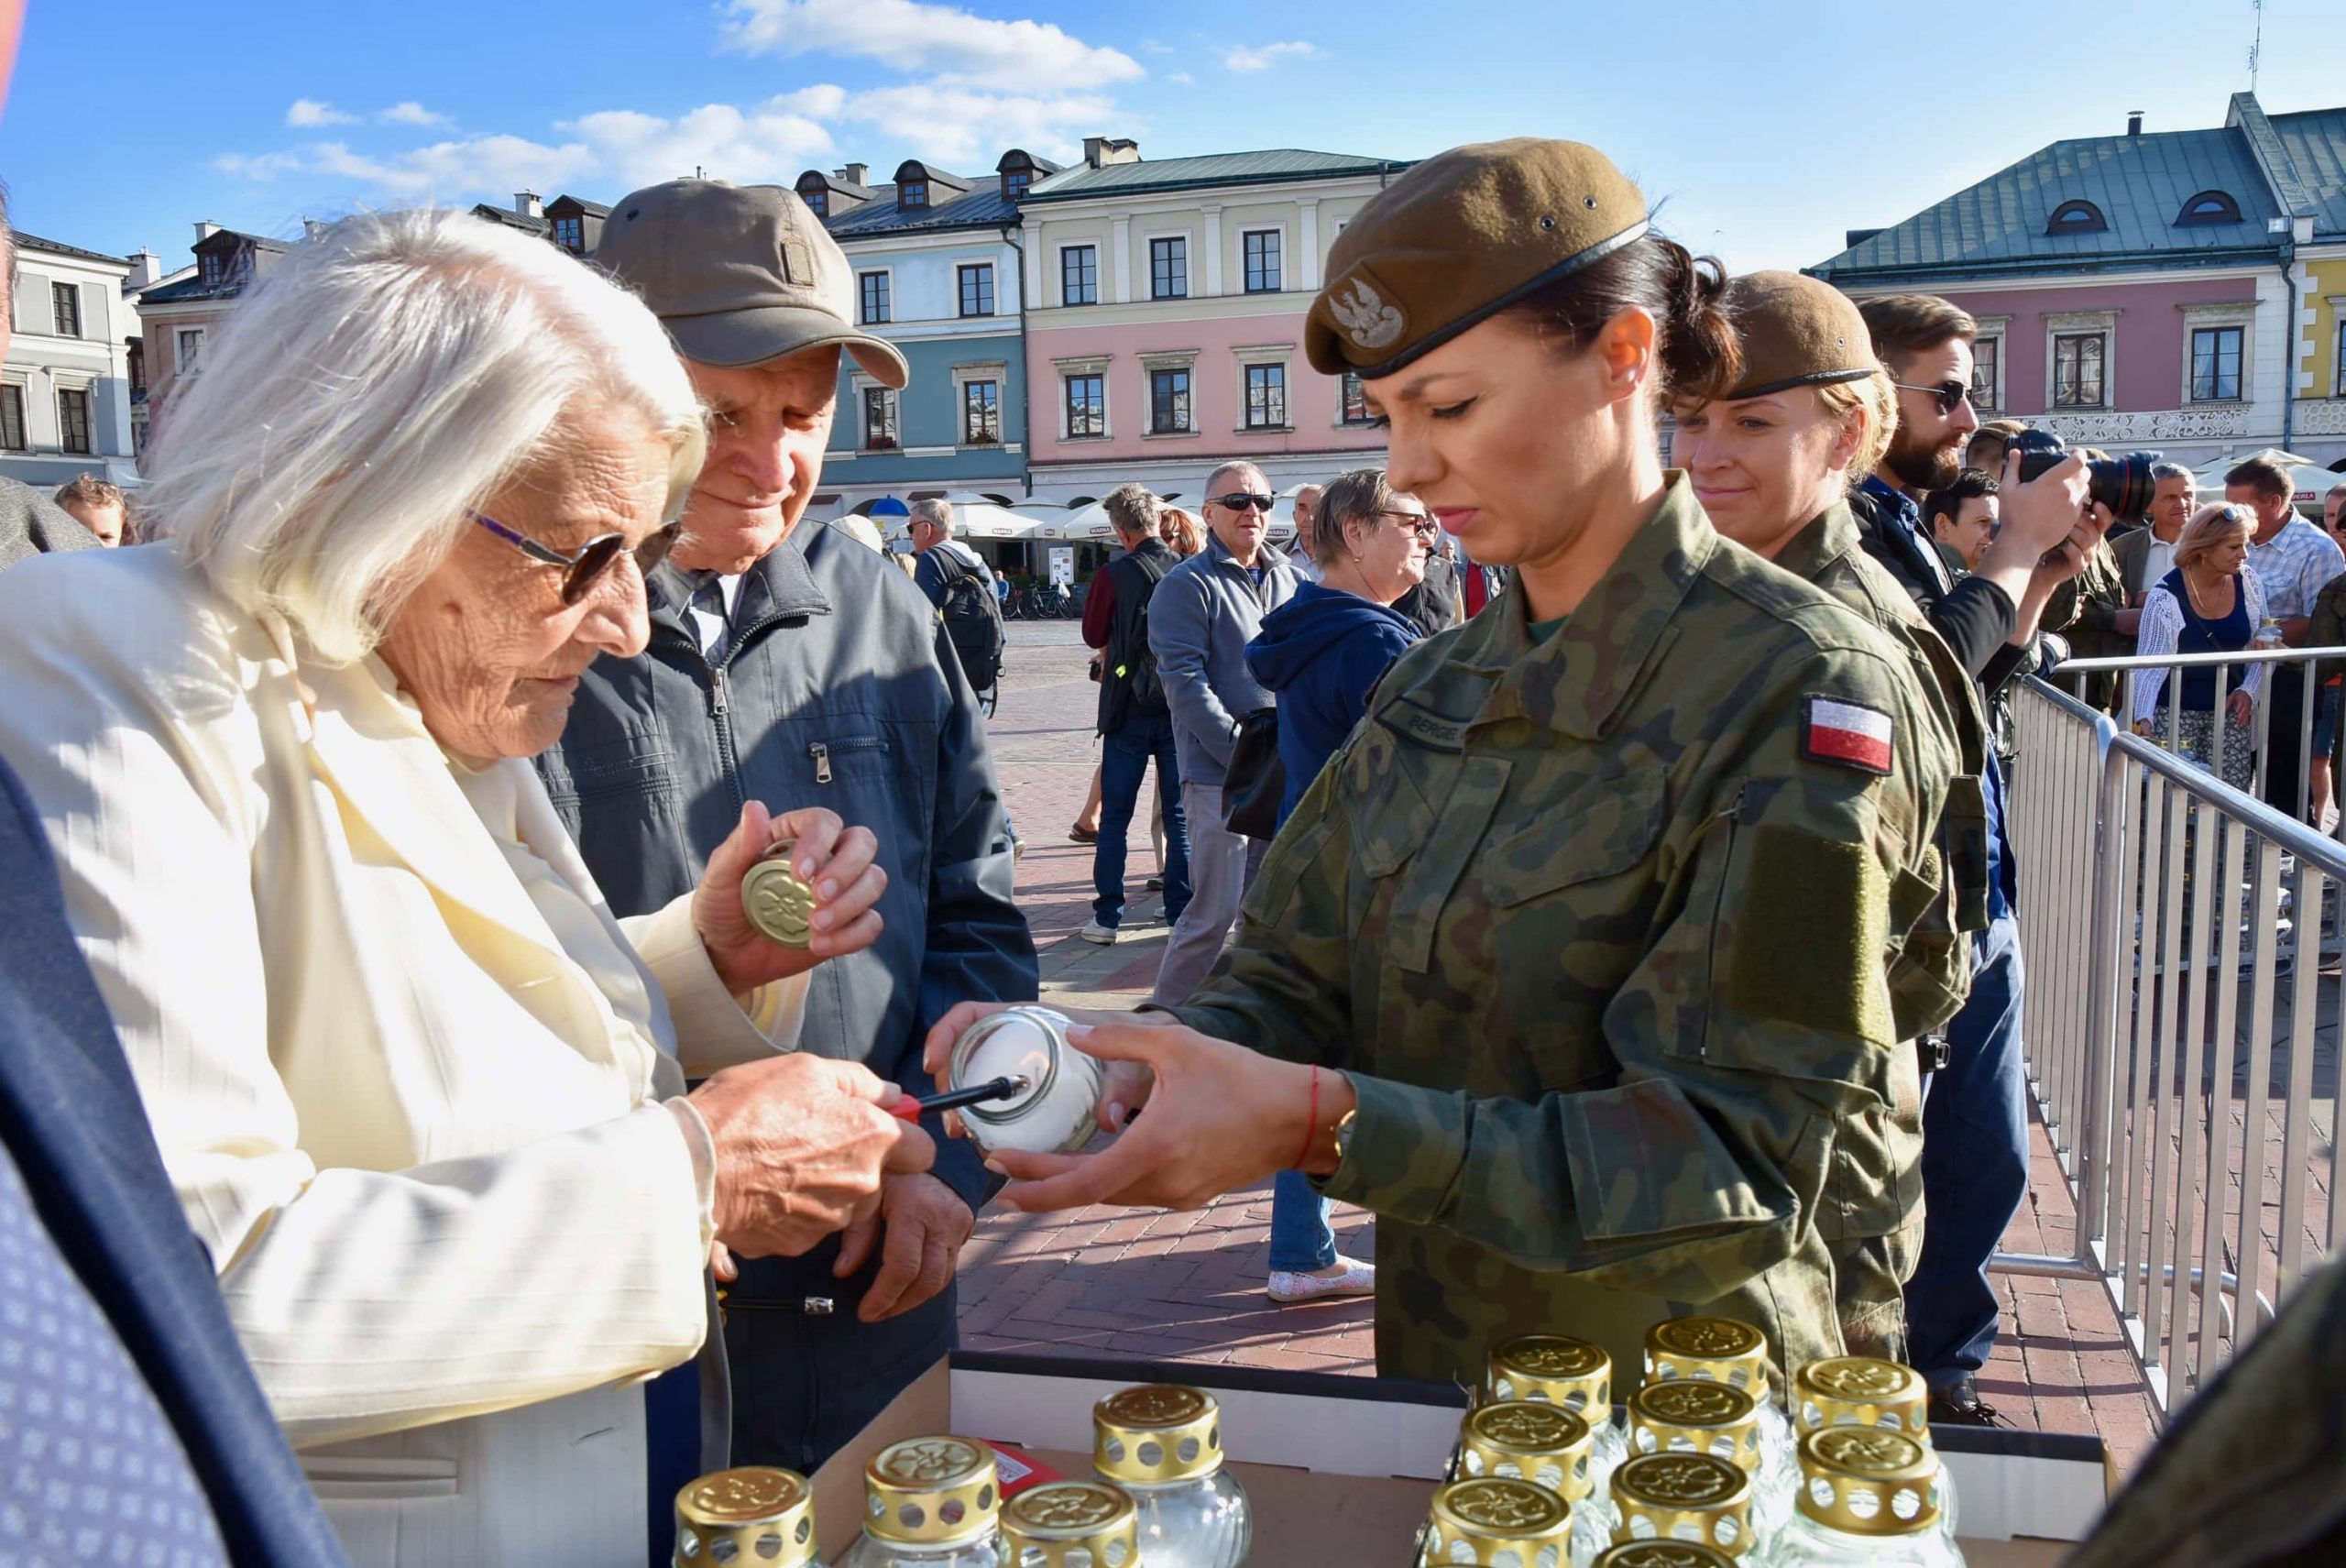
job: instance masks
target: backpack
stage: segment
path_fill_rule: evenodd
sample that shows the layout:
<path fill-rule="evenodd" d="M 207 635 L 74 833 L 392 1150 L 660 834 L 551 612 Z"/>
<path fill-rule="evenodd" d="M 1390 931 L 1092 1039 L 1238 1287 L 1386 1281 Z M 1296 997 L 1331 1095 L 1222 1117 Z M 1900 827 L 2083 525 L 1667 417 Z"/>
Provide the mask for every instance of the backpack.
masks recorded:
<path fill-rule="evenodd" d="M 999 680 L 1006 638 L 999 603 L 983 577 L 952 552 L 941 555 L 948 574 L 939 612 L 972 690 L 982 693 L 992 688 Z M 936 549 L 947 553 L 948 547 L 940 543 Z"/>
<path fill-rule="evenodd" d="M 1131 702 L 1146 711 L 1162 711 L 1168 707 L 1156 655 L 1149 642 L 1149 609 L 1156 587 L 1168 570 L 1157 563 L 1126 555 L 1111 561 L 1106 569 L 1116 576 L 1119 606 L 1137 600 L 1136 620 L 1132 625 L 1133 648 L 1120 650 L 1112 642 L 1106 652 L 1112 661 L 1109 673 L 1124 681 Z M 1135 591 L 1146 587 L 1146 594 Z"/>

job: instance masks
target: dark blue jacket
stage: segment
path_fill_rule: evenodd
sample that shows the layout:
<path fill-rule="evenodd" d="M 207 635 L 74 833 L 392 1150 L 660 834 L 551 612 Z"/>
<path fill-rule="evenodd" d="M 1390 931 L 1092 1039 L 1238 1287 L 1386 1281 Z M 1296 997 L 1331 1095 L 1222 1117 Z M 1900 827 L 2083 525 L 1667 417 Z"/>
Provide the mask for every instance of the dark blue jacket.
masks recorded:
<path fill-rule="evenodd" d="M 1324 765 L 1363 718 L 1370 692 L 1397 655 L 1422 635 L 1407 616 L 1350 592 L 1304 582 L 1287 602 L 1265 616 L 1256 637 L 1245 649 L 1245 663 L 1256 680 L 1277 697 L 1279 755 L 1287 777 L 1279 815 L 1282 825 Z"/>
<path fill-rule="evenodd" d="M 43 829 L 15 775 L 0 763 L 0 1141 L 41 1226 L 118 1342 L 67 1346 L 52 1332 L 32 1343 L 0 1313 L 0 1364 L 27 1365 L 31 1351 L 60 1352 L 80 1361 L 98 1388 L 104 1365 L 126 1354 L 177 1438 L 235 1563 L 328 1568 L 345 1561 L 249 1370 L 220 1297 L 212 1261 L 186 1222 L 149 1132 L 148 1119 L 104 1004 L 71 937 Z M 124 1523 L 77 1490 L 52 1522 L 73 1530 Z M 121 1422 L 113 1449 L 137 1454 L 130 1400 L 104 1414 Z M 108 1479 L 94 1451 L 84 1455 L 78 1479 L 103 1494 Z M 130 1489 L 151 1500 L 170 1496 L 170 1477 L 154 1471 Z M 48 1424 L 51 1442 L 75 1435 L 62 1419 Z M 0 1561 L 16 1562 L 5 1526 L 0 1525 Z"/>
<path fill-rule="evenodd" d="M 561 744 L 539 760 L 551 795 L 615 914 L 648 913 L 691 889 L 751 795 L 776 811 L 819 806 L 874 832 L 889 885 L 879 905 L 886 932 L 870 950 L 820 964 L 811 975 L 801 1048 L 866 1064 L 879 1075 L 918 1091 L 933 1088 L 919 1065 L 925 1032 L 959 1000 L 1033 1000 L 1040 978 L 1032 938 L 1013 897 L 1014 858 L 983 722 L 936 609 L 893 562 L 825 523 L 806 521 L 743 576 L 732 616 L 729 649 L 712 668 L 690 624 L 686 579 L 666 565 L 650 579 L 651 646 L 636 660 L 601 659 L 584 676 Z M 878 1252 L 858 1277 L 835 1280 L 836 1239 L 800 1258 L 750 1260 L 727 1298 L 727 1343 L 734 1378 L 735 1463 L 810 1468 L 953 1343 L 954 1292 L 874 1326 L 860 1323 L 853 1309 L 881 1262 Z M 932 1121 L 940 1150 L 934 1172 L 976 1209 L 993 1186 L 969 1143 L 945 1139 Z M 815 1317 L 796 1310 L 809 1297 L 837 1299 L 833 1314 Z"/>

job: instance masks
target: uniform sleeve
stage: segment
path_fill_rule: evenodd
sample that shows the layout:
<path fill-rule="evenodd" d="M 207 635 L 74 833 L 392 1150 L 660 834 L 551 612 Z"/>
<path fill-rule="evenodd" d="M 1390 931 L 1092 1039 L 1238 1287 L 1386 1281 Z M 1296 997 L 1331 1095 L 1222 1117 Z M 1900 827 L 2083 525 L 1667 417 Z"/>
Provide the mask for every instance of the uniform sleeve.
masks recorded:
<path fill-rule="evenodd" d="M 1916 707 L 1902 677 L 1866 655 L 1834 655 L 1759 726 L 1672 871 L 1655 940 L 1613 996 L 1602 1024 L 1620 1071 L 1612 1085 L 1529 1100 L 1446 1092 L 1354 1073 L 1359 1105 L 1341 1167 L 1323 1183 L 1326 1194 L 1415 1223 L 1447 1228 L 1529 1268 L 1572 1271 L 1616 1288 L 1688 1300 L 1709 1299 L 1792 1255 L 1814 1218 L 1839 1117 L 1889 1106 L 1897 1043 L 1884 962 L 1894 904 L 1940 890 L 1913 887 L 1947 776 L 1918 754 Z M 1342 912 L 1329 861 L 1343 828 L 1326 816 L 1326 775 L 1314 789 L 1320 809 L 1288 852 L 1299 858 L 1294 905 L 1304 924 L 1277 962 L 1242 947 L 1214 992 L 1189 1011 L 1211 1023 L 1228 1019 L 1231 981 L 1256 991 L 1247 1022 L 1341 1041 L 1347 1023 L 1324 978 L 1342 965 Z M 1840 720 L 1892 727 L 1891 774 L 1814 760 L 1803 740 L 1810 703 L 1836 701 Z"/>

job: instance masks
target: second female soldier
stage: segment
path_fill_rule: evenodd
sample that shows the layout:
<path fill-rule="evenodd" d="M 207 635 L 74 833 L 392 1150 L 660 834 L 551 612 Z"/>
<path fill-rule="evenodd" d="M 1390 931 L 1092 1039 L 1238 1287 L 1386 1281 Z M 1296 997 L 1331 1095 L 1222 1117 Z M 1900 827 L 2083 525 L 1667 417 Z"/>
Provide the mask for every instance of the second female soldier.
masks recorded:
<path fill-rule="evenodd" d="M 1819 591 L 1722 541 L 1657 455 L 1658 410 L 1672 392 L 1716 395 L 1738 374 L 1717 269 L 1650 230 L 1640 192 L 1593 148 L 1521 139 L 1455 149 L 1414 167 L 1367 204 L 1337 240 L 1306 332 L 1309 357 L 1322 374 L 1358 374 L 1390 430 L 1390 482 L 1419 495 L 1476 559 L 1513 567 L 1508 594 L 1472 622 L 1405 652 L 1284 829 L 1250 894 L 1242 932 L 1189 1005 L 1084 1031 L 1078 1043 L 1115 1063 L 1102 1114 L 1113 1125 L 1146 1093 L 1148 1113 L 1100 1155 L 1003 1157 L 1011 1205 L 1033 1209 L 1096 1201 L 1189 1206 L 1290 1165 L 1378 1215 L 1377 1364 L 1383 1373 L 1477 1381 L 1495 1342 L 1533 1331 L 1591 1338 L 1635 1367 L 1647 1327 L 1689 1310 L 1737 1316 L 1764 1330 L 1780 1366 L 1842 1350 L 1833 1253 L 1819 1227 L 1850 1174 L 1834 1157 L 1841 1120 L 1893 1103 L 1900 1036 L 1883 961 L 1942 894 L 1933 835 L 1950 777 L 1903 651 Z M 978 1009 L 962 1008 L 930 1037 L 931 1063 Z"/>

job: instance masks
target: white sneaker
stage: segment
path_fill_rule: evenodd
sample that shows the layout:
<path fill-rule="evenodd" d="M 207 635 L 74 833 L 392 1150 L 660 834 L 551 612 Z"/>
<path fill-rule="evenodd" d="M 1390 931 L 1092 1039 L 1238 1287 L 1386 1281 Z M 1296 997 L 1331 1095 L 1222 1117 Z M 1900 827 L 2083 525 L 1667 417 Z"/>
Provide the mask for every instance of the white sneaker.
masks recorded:
<path fill-rule="evenodd" d="M 1078 935 L 1084 940 L 1098 945 L 1113 945 L 1119 940 L 1120 933 L 1118 928 L 1105 926 L 1095 920 L 1089 923 L 1079 931 Z"/>
<path fill-rule="evenodd" d="M 1266 1293 L 1279 1305 L 1305 1303 L 1326 1299 L 1373 1295 L 1376 1288 L 1376 1265 L 1339 1255 L 1337 1273 L 1322 1276 L 1310 1273 L 1275 1270 L 1270 1273 Z"/>

